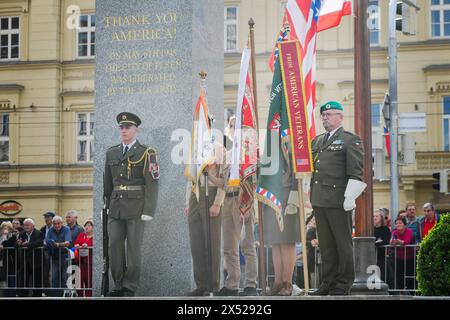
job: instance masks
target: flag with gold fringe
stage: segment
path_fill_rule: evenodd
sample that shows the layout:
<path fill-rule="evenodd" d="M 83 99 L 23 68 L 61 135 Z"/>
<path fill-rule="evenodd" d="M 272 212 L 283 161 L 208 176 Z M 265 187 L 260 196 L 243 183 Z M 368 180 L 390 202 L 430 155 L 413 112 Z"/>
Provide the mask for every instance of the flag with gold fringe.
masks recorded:
<path fill-rule="evenodd" d="M 192 191 L 196 193 L 197 201 L 199 198 L 199 180 L 206 166 L 210 164 L 214 163 L 214 152 L 211 128 L 208 116 L 209 115 L 208 106 L 206 100 L 206 92 L 204 87 L 202 87 L 195 110 L 191 144 L 190 149 L 189 160 L 187 164 L 186 163 L 185 175 L 192 183 Z"/>

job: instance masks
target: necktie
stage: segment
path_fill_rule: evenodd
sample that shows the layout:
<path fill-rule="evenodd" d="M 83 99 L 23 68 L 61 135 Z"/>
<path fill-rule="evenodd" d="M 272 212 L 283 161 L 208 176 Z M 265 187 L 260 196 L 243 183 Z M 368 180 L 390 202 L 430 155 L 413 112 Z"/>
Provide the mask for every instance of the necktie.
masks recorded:
<path fill-rule="evenodd" d="M 127 146 L 125 146 L 124 153 L 122 154 L 126 154 L 129 149 L 129 147 Z"/>
<path fill-rule="evenodd" d="M 327 142 L 330 136 L 330 134 L 328 131 L 325 136 L 323 144 L 325 145 Z"/>

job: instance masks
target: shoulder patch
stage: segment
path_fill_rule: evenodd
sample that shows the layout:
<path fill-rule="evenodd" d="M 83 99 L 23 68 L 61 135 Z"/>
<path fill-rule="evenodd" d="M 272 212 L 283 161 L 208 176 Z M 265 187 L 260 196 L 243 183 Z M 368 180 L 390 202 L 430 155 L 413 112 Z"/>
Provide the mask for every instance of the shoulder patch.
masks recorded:
<path fill-rule="evenodd" d="M 148 152 L 148 161 L 149 171 L 151 175 L 154 180 L 159 180 L 160 176 L 159 166 L 156 153 L 154 149 L 150 148 L 147 148 Z"/>

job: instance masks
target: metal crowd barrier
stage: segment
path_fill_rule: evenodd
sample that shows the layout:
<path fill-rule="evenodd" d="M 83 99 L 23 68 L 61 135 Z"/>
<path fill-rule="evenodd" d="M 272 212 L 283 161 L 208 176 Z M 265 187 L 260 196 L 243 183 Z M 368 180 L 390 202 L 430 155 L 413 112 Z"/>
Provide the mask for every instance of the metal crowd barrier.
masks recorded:
<path fill-rule="evenodd" d="M 419 244 L 413 245 L 395 246 L 389 245 L 377 247 L 377 253 L 377 257 L 383 257 L 382 261 L 378 261 L 378 265 L 380 268 L 381 274 L 381 278 L 389 287 L 389 292 L 392 294 L 397 294 L 416 295 L 417 293 L 416 269 L 417 261 L 417 254 L 419 250 Z M 381 255 L 378 253 L 381 249 L 382 251 Z"/>
<path fill-rule="evenodd" d="M 38 297 L 44 296 L 63 297 L 92 297 L 92 247 L 78 248 L 78 254 L 74 257 L 69 248 L 53 249 L 55 256 L 50 256 L 46 246 L 32 249 L 26 248 L 5 247 L 0 249 L 0 256 L 2 263 L 0 270 L 4 276 L 4 284 L 0 288 L 0 297 L 25 297 L 29 296 Z M 413 295 L 417 294 L 416 269 L 417 253 L 420 245 L 393 246 L 387 245 L 377 247 L 377 257 L 383 257 L 382 261 L 378 261 L 382 280 L 388 285 L 390 294 L 406 294 Z M 316 289 L 320 286 L 321 270 L 320 248 L 315 248 L 315 261 L 314 272 L 311 272 L 310 290 Z M 265 246 L 266 254 L 266 274 L 268 286 L 273 283 L 274 275 L 271 250 L 271 246 Z M 298 268 L 302 266 L 296 262 L 294 273 L 296 279 L 292 282 L 296 283 Z M 378 254 L 379 250 L 383 250 L 382 254 Z M 258 292 L 262 289 L 258 286 Z M 312 270 L 310 265 L 308 270 Z"/>
<path fill-rule="evenodd" d="M 417 255 L 419 248 L 419 244 L 414 245 L 396 246 L 389 245 L 376 247 L 378 257 L 379 250 L 382 250 L 383 261 L 377 261 L 381 272 L 380 277 L 389 287 L 389 294 L 414 295 L 418 293 L 416 275 Z M 319 288 L 321 279 L 321 264 L 320 247 L 316 247 L 314 254 L 314 266 L 308 266 L 310 274 L 310 291 Z M 269 288 L 275 279 L 272 261 L 271 246 L 265 246 L 266 254 L 266 275 Z M 294 279 L 293 283 L 296 283 L 301 289 L 305 288 L 298 282 L 303 281 L 303 274 L 298 275 L 298 269 L 302 267 L 302 261 L 297 261 L 294 271 Z"/>
<path fill-rule="evenodd" d="M 61 297 L 92 296 L 92 247 L 78 249 L 78 256 L 73 257 L 73 252 L 68 248 L 53 248 L 51 254 L 46 247 L 33 248 L 19 247 L 5 247 L 0 249 L 0 257 L 2 261 L 0 269 L 4 279 L 3 285 L 0 288 L 0 297 L 40 297 L 44 296 L 57 297 Z"/>

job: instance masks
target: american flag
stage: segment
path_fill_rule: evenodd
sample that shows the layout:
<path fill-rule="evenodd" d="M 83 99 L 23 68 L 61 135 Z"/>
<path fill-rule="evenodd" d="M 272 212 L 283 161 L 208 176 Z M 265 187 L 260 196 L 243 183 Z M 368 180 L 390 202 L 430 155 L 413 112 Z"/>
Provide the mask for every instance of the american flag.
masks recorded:
<path fill-rule="evenodd" d="M 316 51 L 317 25 L 319 18 L 319 13 L 322 2 L 321 0 L 289 0 L 287 4 L 286 11 L 289 23 L 291 27 L 291 39 L 298 39 L 301 47 L 302 65 L 301 67 L 304 81 L 306 101 L 307 101 L 308 120 L 310 135 L 311 138 L 315 137 L 314 113 L 316 80 Z"/>
<path fill-rule="evenodd" d="M 317 32 L 331 28 L 339 24 L 342 16 L 351 14 L 351 0 L 289 0 L 287 4 L 283 21 L 283 27 L 286 23 L 286 18 L 290 28 L 290 40 L 298 39 L 301 45 L 302 70 L 304 81 L 307 104 L 309 129 L 311 138 L 314 138 L 316 134 L 314 120 L 314 112 L 316 92 L 316 48 Z M 276 49 L 269 60 L 269 66 L 273 66 L 279 54 Z M 287 40 L 288 36 L 281 37 L 281 30 L 278 42 Z"/>
<path fill-rule="evenodd" d="M 297 160 L 297 165 L 309 165 L 309 159 L 297 159 L 296 162 Z"/>

